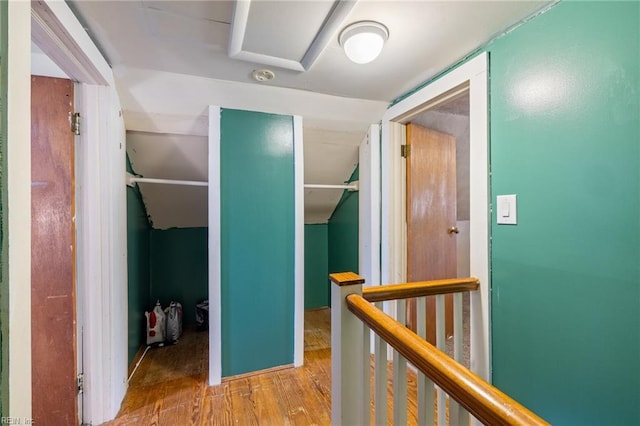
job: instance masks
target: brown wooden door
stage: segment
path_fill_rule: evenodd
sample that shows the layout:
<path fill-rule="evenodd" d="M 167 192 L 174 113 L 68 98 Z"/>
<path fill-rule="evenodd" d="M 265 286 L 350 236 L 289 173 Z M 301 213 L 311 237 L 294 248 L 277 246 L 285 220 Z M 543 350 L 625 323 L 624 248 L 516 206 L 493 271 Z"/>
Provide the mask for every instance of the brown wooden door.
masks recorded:
<path fill-rule="evenodd" d="M 407 124 L 407 144 L 411 146 L 407 161 L 407 198 L 407 281 L 413 281 L 452 278 L 457 276 L 456 256 L 456 234 L 447 231 L 456 224 L 456 142 L 453 136 L 413 124 Z M 427 302 L 427 339 L 435 344 L 435 297 L 428 297 Z M 449 337 L 453 331 L 453 298 L 449 294 L 446 298 L 446 333 Z M 408 303 L 407 314 L 408 325 L 411 329 L 416 330 L 416 304 L 414 299 Z"/>
<path fill-rule="evenodd" d="M 74 163 L 74 137 L 69 118 L 73 110 L 73 82 L 63 79 L 32 76 L 31 118 L 32 128 L 31 144 L 32 214 L 31 242 L 32 258 L 31 274 L 32 340 L 32 393 L 33 415 L 36 425 L 77 425 L 75 292 Z"/>

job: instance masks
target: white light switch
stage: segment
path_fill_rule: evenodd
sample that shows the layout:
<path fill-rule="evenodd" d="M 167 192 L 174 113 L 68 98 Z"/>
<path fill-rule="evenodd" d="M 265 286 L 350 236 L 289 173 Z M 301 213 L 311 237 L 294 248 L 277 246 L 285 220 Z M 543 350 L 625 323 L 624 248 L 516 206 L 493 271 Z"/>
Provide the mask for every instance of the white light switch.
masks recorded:
<path fill-rule="evenodd" d="M 517 224 L 517 205 L 516 194 L 510 195 L 501 195 L 497 196 L 497 224 Z"/>

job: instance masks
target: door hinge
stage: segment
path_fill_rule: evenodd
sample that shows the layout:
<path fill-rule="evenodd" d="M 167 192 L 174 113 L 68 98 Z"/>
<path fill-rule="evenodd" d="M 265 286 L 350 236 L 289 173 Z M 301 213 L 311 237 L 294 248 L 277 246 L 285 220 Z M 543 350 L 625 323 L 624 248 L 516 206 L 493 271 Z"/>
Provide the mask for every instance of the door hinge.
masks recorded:
<path fill-rule="evenodd" d="M 84 390 L 84 375 L 82 374 L 78 374 L 77 377 L 77 392 L 78 394 L 82 394 Z"/>
<path fill-rule="evenodd" d="M 408 157 L 411 153 L 411 145 L 410 145 L 405 144 L 401 145 L 401 156 L 404 158 L 408 158 Z"/>
<path fill-rule="evenodd" d="M 74 113 L 70 115 L 71 126 L 72 132 L 76 135 L 80 135 L 80 124 L 81 122 L 80 113 Z"/>

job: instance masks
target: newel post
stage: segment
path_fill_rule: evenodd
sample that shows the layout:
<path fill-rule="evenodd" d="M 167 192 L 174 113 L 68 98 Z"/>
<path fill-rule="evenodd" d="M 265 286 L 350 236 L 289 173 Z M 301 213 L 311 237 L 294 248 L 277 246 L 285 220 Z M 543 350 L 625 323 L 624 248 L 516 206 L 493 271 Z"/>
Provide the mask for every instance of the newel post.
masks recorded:
<path fill-rule="evenodd" d="M 329 274 L 332 283 L 331 294 L 331 357 L 332 403 L 332 425 L 358 425 L 363 423 L 365 409 L 369 410 L 369 395 L 363 395 L 363 370 L 362 366 L 363 354 L 363 322 L 349 311 L 346 302 L 346 297 L 351 294 L 362 295 L 362 286 L 365 280 L 357 274 L 350 272 Z"/>

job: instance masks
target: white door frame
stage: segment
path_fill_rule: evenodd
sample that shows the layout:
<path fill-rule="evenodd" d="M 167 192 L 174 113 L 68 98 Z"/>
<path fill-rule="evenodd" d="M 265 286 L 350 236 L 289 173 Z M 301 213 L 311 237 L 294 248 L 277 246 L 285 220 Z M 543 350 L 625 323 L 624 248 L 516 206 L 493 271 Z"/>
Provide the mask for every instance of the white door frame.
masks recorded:
<path fill-rule="evenodd" d="M 6 3 L 7 11 L 7 58 L 3 58 L 7 64 L 7 130 L 6 159 L 7 169 L 6 174 L 7 198 L 3 200 L 3 211 L 6 216 L 8 232 L 7 239 L 8 271 L 3 271 L 8 277 L 8 303 L 8 315 L 3 312 L 3 321 L 7 322 L 8 335 L 3 335 L 3 347 L 8 340 L 8 353 L 3 352 L 2 356 L 8 358 L 8 369 L 2 371 L 3 381 L 8 381 L 9 394 L 2 397 L 8 399 L 8 407 L 3 407 L 3 414 L 18 418 L 32 418 L 31 405 L 31 263 L 31 169 L 30 160 L 31 120 L 31 99 L 30 58 L 28 54 L 31 40 L 30 27 L 30 5 L 26 2 L 11 1 Z"/>
<path fill-rule="evenodd" d="M 20 9 L 20 19 L 32 24 L 18 34 L 11 34 L 29 47 L 20 54 L 26 56 L 32 39 L 76 84 L 76 110 L 81 112 L 82 126 L 76 153 L 76 208 L 77 286 L 82 289 L 76 302 L 91 314 L 83 316 L 84 339 L 82 348 L 77 348 L 84 358 L 84 424 L 99 424 L 114 418 L 118 411 L 126 390 L 127 358 L 127 271 L 126 240 L 125 129 L 111 69 L 66 3 L 48 0 L 40 0 Z M 30 104 L 30 80 L 28 66 L 20 88 L 26 103 Z M 24 387 L 28 389 L 28 410 L 31 410 L 31 386 L 29 361 L 29 374 L 22 377 Z M 24 157 L 19 167 L 30 170 L 30 155 Z M 27 346 L 22 349 L 30 354 L 30 325 Z M 23 289 L 30 292 L 30 284 Z M 25 220 L 30 228 L 30 217 Z M 10 266 L 15 261 L 10 257 Z"/>
<path fill-rule="evenodd" d="M 365 280 L 366 285 L 380 285 L 380 192 L 378 186 L 380 174 L 380 128 L 379 124 L 373 124 L 369 129 L 359 148 L 359 219 L 358 223 L 359 229 L 359 273 Z"/>
<path fill-rule="evenodd" d="M 480 290 L 471 295 L 471 369 L 486 380 L 491 380 L 490 361 L 490 247 L 489 230 L 490 224 L 488 106 L 488 55 L 485 51 L 389 108 L 383 117 L 382 123 L 381 206 L 381 278 L 383 283 L 403 282 L 406 271 L 404 265 L 406 256 L 404 203 L 405 183 L 400 147 L 404 142 L 399 129 L 414 116 L 464 90 L 469 90 L 470 104 L 470 262 L 470 274 L 480 279 Z"/>

